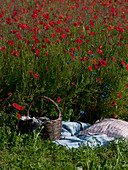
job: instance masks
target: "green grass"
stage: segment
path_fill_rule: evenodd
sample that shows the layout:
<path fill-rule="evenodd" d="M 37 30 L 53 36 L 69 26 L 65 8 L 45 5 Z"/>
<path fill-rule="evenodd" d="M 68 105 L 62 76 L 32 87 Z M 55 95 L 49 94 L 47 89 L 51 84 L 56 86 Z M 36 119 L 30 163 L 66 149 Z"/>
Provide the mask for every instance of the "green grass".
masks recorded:
<path fill-rule="evenodd" d="M 37 142 L 36 140 L 35 142 L 34 134 L 28 135 L 27 134 L 21 135 L 16 133 L 18 132 L 11 132 L 9 128 L 5 127 L 3 127 L 0 131 L 1 131 L 0 136 L 1 143 L 0 144 L 0 168 L 3 169 L 59 169 L 75 169 L 93 169 L 91 170 L 99 169 L 97 170 L 102 169 L 106 170 L 108 169 L 112 170 L 114 169 L 118 170 L 123 169 L 127 169 L 128 167 L 128 142 L 122 141 L 120 138 L 118 143 L 117 144 L 113 143 L 109 144 L 108 148 L 104 146 L 100 147 L 89 148 L 85 146 L 80 147 L 77 149 L 68 149 L 64 146 L 54 144 L 52 141 L 48 140 L 43 141 L 39 135 Z"/>

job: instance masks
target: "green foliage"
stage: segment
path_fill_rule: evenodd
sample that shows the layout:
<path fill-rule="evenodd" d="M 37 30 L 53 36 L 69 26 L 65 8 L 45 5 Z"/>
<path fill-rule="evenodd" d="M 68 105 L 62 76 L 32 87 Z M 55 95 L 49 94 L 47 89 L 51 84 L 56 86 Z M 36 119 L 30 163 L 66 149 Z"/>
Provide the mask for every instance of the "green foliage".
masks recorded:
<path fill-rule="evenodd" d="M 42 95 L 50 97 L 56 102 L 58 97 L 62 99 L 58 104 L 62 111 L 63 120 L 69 120 L 80 119 L 92 123 L 102 117 L 113 117 L 114 114 L 121 119 L 128 120 L 127 113 L 128 90 L 127 83 L 127 76 L 128 72 L 127 67 L 128 58 L 127 37 L 127 30 L 125 21 L 121 16 L 120 6 L 125 9 L 125 2 L 122 4 L 109 2 L 109 7 L 97 1 L 91 6 L 91 2 L 87 2 L 87 10 L 83 8 L 83 4 L 79 2 L 78 4 L 74 1 L 57 2 L 45 3 L 41 4 L 41 2 L 27 2 L 20 2 L 17 4 L 13 2 L 15 9 L 5 8 L 6 2 L 1 3 L 3 8 L 6 11 L 1 20 L 2 26 L 0 30 L 2 34 L 0 41 L 1 50 L 0 51 L 0 75 L 1 79 L 0 86 L 0 102 L 1 100 L 0 107 L 4 119 L 9 116 L 7 114 L 11 116 L 25 115 L 30 102 L 35 97 Z M 53 106 L 45 105 L 44 106 L 43 102 L 34 104 L 31 115 L 35 113 L 37 116 L 40 109 L 49 116 L 58 115 Z M 109 16 L 113 9 L 113 4 L 119 12 L 119 17 L 117 14 L 117 18 L 113 16 Z M 13 107 L 13 103 L 16 103 L 25 108 L 20 112 Z M 11 24 L 6 23 L 8 15 L 12 16 Z M 44 5 L 44 9 L 39 9 L 39 14 L 35 9 L 35 3 L 37 8 Z M 33 18 L 33 11 L 37 12 L 37 18 Z M 58 8 L 65 12 L 62 14 L 58 14 Z M 83 115 L 79 114 L 82 110 L 86 113 Z M 9 41 L 13 41 L 14 45 L 9 44 Z M 117 26 L 122 24 L 124 26 L 117 28 Z M 74 10 L 69 10 L 71 5 Z M 19 16 L 20 11 L 24 16 Z M 118 97 L 121 92 L 122 98 Z M 21 37 L 17 38 L 19 32 Z M 124 65 L 120 64 L 124 60 Z M 8 92 L 13 95 L 8 96 Z M 115 105 L 110 104 L 114 101 Z M 121 32 L 117 30 L 122 28 Z M 48 107 L 48 111 L 46 111 L 46 106 Z M 50 10 L 54 7 L 54 11 Z M 94 25 L 90 25 L 92 21 Z M 59 34 L 58 28 L 61 30 Z M 75 9 L 73 5 L 77 6 Z M 57 23 L 62 22 L 60 25 Z M 125 10 L 122 12 L 125 14 Z M 120 18 L 120 24 L 118 22 Z M 24 10 L 29 10 L 25 12 Z M 64 37 L 66 33 L 66 38 Z"/>
<path fill-rule="evenodd" d="M 0 130 L 0 160 L 1 160 L 0 164 L 0 168 L 3 169 L 61 169 L 98 169 L 127 169 L 128 164 L 127 159 L 128 161 L 128 142 L 127 142 L 123 140 L 119 139 L 119 142 L 116 144 L 112 142 L 109 146 L 108 148 L 104 146 L 96 148 L 89 148 L 85 146 L 79 147 L 79 149 L 66 149 L 66 147 L 60 146 L 55 144 L 48 140 L 43 141 L 36 131 L 33 133 L 28 135 L 28 134 L 21 135 L 15 131 L 11 132 L 10 128 L 6 126 L 3 126 Z"/>

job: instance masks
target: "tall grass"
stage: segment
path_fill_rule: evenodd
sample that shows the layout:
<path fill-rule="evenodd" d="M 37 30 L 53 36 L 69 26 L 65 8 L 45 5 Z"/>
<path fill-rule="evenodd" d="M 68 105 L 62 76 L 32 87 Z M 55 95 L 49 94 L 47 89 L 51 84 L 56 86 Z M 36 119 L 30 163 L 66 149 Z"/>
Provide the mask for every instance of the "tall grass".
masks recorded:
<path fill-rule="evenodd" d="M 65 147 L 57 146 L 49 141 L 43 141 L 38 134 L 22 135 L 17 132 L 16 125 L 19 118 L 26 114 L 29 105 L 33 98 L 42 95 L 52 98 L 59 106 L 62 112 L 62 119 L 66 121 L 79 120 L 86 122 L 93 123 L 98 119 L 108 117 L 112 117 L 122 119 L 128 121 L 128 116 L 127 112 L 128 104 L 128 47 L 128 27 L 127 0 L 105 0 L 101 1 L 97 0 L 76 0 L 56 0 L 48 1 L 11 0 L 6 1 L 0 1 L 0 95 L 0 152 L 0 169 L 7 169 L 71 169 L 127 169 L 128 164 L 127 160 L 128 154 L 128 149 L 127 142 L 122 141 L 117 144 L 111 143 L 108 148 L 103 147 L 91 149 L 85 147 L 77 149 L 67 150 Z M 53 104 L 41 100 L 34 103 L 30 111 L 30 116 L 48 116 L 57 114 Z"/>
<path fill-rule="evenodd" d="M 88 121 L 92 122 L 101 117 L 111 117 L 116 114 L 119 118 L 127 120 L 127 71 L 128 67 L 127 62 L 128 51 L 127 36 L 128 38 L 127 29 L 127 12 L 126 1 L 86 1 L 32 1 L 34 2 L 20 1 L 7 1 L 1 2 L 1 9 L 0 18 L 1 22 L 0 33 L 1 62 L 0 69 L 0 73 L 1 81 L 0 85 L 1 93 L 1 110 L 4 110 L 6 114 L 11 112 L 15 116 L 18 114 L 25 115 L 30 101 L 36 96 L 45 95 L 51 97 L 57 102 L 58 96 L 62 100 L 58 103 L 63 113 L 63 119 L 68 120 L 78 119 L 81 115 L 80 112 L 84 110 L 85 114 L 81 116 L 83 121 Z M 12 107 L 13 103 L 17 103 L 25 108 L 20 112 Z M 38 104 L 35 104 L 36 112 L 40 110 Z M 67 111 L 70 109 L 72 110 L 71 114 Z M 42 103 L 41 108 L 45 107 Z"/>

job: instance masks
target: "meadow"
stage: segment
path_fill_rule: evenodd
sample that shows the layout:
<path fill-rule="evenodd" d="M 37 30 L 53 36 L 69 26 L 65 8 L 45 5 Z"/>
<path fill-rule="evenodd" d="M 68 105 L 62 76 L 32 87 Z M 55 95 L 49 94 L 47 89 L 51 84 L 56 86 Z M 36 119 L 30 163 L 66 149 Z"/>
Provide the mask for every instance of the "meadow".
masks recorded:
<path fill-rule="evenodd" d="M 93 123 L 100 118 L 108 118 L 112 117 L 128 121 L 128 54 L 128 4 L 126 0 L 50 0 L 35 0 L 31 1 L 27 0 L 0 0 L 0 95 L 0 154 L 1 160 L 0 167 L 3 169 L 50 169 L 61 169 L 59 168 L 67 169 L 66 167 L 74 169 L 127 169 L 128 164 L 127 160 L 128 156 L 128 144 L 124 142 L 115 145 L 111 143 L 109 148 L 104 147 L 91 149 L 85 147 L 75 150 L 70 151 L 63 147 L 57 146 L 48 140 L 44 142 L 39 136 L 37 141 L 34 139 L 36 134 L 22 135 L 17 131 L 17 123 L 22 116 L 26 115 L 30 103 L 35 97 L 42 96 L 47 96 L 54 100 L 58 105 L 62 113 L 62 120 L 67 121 L 79 120 L 83 122 Z M 41 100 L 35 102 L 32 106 L 30 112 L 30 116 L 50 116 L 57 115 L 55 107 L 51 103 Z"/>

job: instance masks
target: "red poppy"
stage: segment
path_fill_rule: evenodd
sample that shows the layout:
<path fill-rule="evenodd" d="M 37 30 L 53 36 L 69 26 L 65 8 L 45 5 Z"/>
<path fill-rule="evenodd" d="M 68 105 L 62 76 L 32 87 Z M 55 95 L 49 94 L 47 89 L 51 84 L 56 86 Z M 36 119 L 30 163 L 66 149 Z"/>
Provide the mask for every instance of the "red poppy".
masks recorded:
<path fill-rule="evenodd" d="M 36 53 L 40 53 L 40 50 L 38 49 L 36 49 Z"/>
<path fill-rule="evenodd" d="M 19 106 L 18 104 L 17 108 L 20 112 L 21 111 L 25 108 L 23 106 Z"/>
<path fill-rule="evenodd" d="M 96 63 L 94 66 L 97 70 L 98 66 Z"/>
<path fill-rule="evenodd" d="M 35 44 L 32 44 L 31 52 L 32 51 L 36 50 L 35 49 Z"/>
<path fill-rule="evenodd" d="M 92 71 L 92 67 L 90 66 L 87 68 L 91 71 Z"/>
<path fill-rule="evenodd" d="M 46 68 L 45 71 L 48 71 L 48 68 Z"/>
<path fill-rule="evenodd" d="M 9 69 L 6 65 L 6 70 L 10 70 Z"/>
<path fill-rule="evenodd" d="M 115 101 L 113 101 L 109 104 L 114 105 L 115 105 Z"/>
<path fill-rule="evenodd" d="M 14 41 L 7 40 L 7 43 L 11 45 L 14 45 Z"/>
<path fill-rule="evenodd" d="M 101 82 L 101 80 L 102 79 L 98 78 L 98 81 Z"/>
<path fill-rule="evenodd" d="M 46 56 L 48 56 L 48 52 L 46 50 Z"/>
<path fill-rule="evenodd" d="M 119 97 L 122 98 L 121 92 L 120 94 L 119 92 Z"/>
<path fill-rule="evenodd" d="M 13 103 L 13 107 L 17 108 L 18 105 L 15 103 Z"/>
<path fill-rule="evenodd" d="M 14 95 L 12 93 L 8 93 L 9 97 L 10 96 Z"/>
<path fill-rule="evenodd" d="M 115 62 L 117 61 L 114 56 L 113 59 Z"/>
<path fill-rule="evenodd" d="M 113 118 L 117 118 L 117 115 L 113 115 Z"/>
<path fill-rule="evenodd" d="M 89 43 L 89 40 L 86 40 L 86 43 Z"/>
<path fill-rule="evenodd" d="M 126 87 L 128 87 L 128 84 L 126 84 Z"/>
<path fill-rule="evenodd" d="M 35 75 L 35 78 L 38 79 L 39 79 L 39 77 L 36 73 Z"/>
<path fill-rule="evenodd" d="M 66 39 L 67 36 L 64 32 L 61 36 L 62 39 Z"/>
<path fill-rule="evenodd" d="M 106 66 L 106 63 L 108 62 L 101 60 L 100 59 L 100 63 L 102 66 Z"/>
<path fill-rule="evenodd" d="M 81 60 L 81 61 L 85 61 L 86 59 L 86 57 L 82 57 Z"/>
<path fill-rule="evenodd" d="M 42 116 L 43 113 L 42 110 L 39 110 L 39 112 Z"/>
<path fill-rule="evenodd" d="M 89 30 L 89 26 L 86 26 L 85 30 L 86 28 L 87 32 Z"/>
<path fill-rule="evenodd" d="M 19 114 L 17 116 L 19 120 L 21 117 L 21 115 Z"/>
<path fill-rule="evenodd" d="M 61 98 L 59 96 L 57 99 L 57 102 L 60 102 L 61 100 Z"/>
<path fill-rule="evenodd" d="M 6 46 L 2 47 L 1 46 L 1 51 L 4 51 L 6 48 Z"/>
<path fill-rule="evenodd" d="M 32 76 L 34 73 L 30 70 L 29 71 L 29 72 Z"/>
<path fill-rule="evenodd" d="M 57 42 L 60 43 L 60 41 L 61 40 L 57 39 Z"/>
<path fill-rule="evenodd" d="M 95 109 L 96 107 L 94 105 L 92 109 Z"/>
<path fill-rule="evenodd" d="M 128 70 L 128 63 L 126 66 L 126 70 Z"/>
<path fill-rule="evenodd" d="M 70 50 L 70 51 L 74 51 L 75 53 L 75 49 L 72 47 Z"/>
<path fill-rule="evenodd" d="M 121 65 L 125 65 L 124 60 L 123 62 L 122 60 Z"/>
<path fill-rule="evenodd" d="M 72 82 L 72 85 L 76 85 L 76 83 Z"/>

